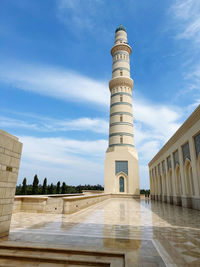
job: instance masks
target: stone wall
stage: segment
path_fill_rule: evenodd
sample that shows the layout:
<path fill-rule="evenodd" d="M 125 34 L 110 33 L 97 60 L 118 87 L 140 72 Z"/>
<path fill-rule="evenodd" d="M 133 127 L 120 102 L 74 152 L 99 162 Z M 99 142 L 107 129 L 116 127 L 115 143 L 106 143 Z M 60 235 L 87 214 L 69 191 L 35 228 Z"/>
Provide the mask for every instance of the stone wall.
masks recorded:
<path fill-rule="evenodd" d="M 40 213 L 66 214 L 74 213 L 95 204 L 103 201 L 110 198 L 136 198 L 138 197 L 131 194 L 107 194 L 101 193 L 94 195 L 75 195 L 77 194 L 71 195 L 60 196 L 55 197 L 55 195 L 41 196 L 16 196 L 14 202 L 13 213 L 21 212 Z"/>
<path fill-rule="evenodd" d="M 8 234 L 10 226 L 10 222 L 12 213 L 13 203 L 14 198 L 19 168 L 22 149 L 22 143 L 19 142 L 17 138 L 1 130 L 0 131 L 0 236 L 4 236 Z"/>
<path fill-rule="evenodd" d="M 64 214 L 68 214 L 73 213 L 90 206 L 105 200 L 109 198 L 110 198 L 111 195 L 109 194 L 100 194 L 98 195 L 90 195 L 82 197 L 64 198 L 63 199 L 64 203 L 63 208 L 64 206 L 63 211 Z"/>

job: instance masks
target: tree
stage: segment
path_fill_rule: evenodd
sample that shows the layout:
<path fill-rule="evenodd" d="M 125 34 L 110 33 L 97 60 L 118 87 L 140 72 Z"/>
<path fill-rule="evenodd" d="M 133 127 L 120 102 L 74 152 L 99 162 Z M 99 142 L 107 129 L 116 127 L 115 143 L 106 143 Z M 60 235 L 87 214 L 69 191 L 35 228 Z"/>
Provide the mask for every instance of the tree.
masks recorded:
<path fill-rule="evenodd" d="M 49 190 L 49 194 L 53 194 L 54 192 L 53 193 L 54 189 L 54 186 L 52 182 L 51 184 L 48 189 L 49 189 L 48 192 Z"/>
<path fill-rule="evenodd" d="M 60 181 L 58 181 L 57 184 L 56 190 L 56 194 L 60 194 Z"/>
<path fill-rule="evenodd" d="M 65 182 L 63 182 L 61 190 L 61 194 L 66 194 L 66 186 Z"/>
<path fill-rule="evenodd" d="M 38 193 L 38 188 L 39 180 L 37 176 L 37 173 L 34 177 L 32 188 L 32 194 L 35 195 Z"/>
<path fill-rule="evenodd" d="M 42 190 L 42 194 L 47 194 L 47 178 L 45 178 L 43 183 Z"/>
<path fill-rule="evenodd" d="M 25 177 L 23 180 L 23 184 L 22 182 L 23 185 L 21 189 L 21 193 L 22 195 L 26 195 L 27 193 L 27 181 Z"/>

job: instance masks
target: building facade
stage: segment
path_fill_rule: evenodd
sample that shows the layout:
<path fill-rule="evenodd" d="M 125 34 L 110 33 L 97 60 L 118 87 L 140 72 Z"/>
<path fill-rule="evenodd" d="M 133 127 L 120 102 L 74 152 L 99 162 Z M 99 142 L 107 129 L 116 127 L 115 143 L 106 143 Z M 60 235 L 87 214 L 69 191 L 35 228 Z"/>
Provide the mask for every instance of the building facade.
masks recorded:
<path fill-rule="evenodd" d="M 158 200 L 181 206 L 200 210 L 200 104 L 196 109 L 180 128 L 177 131 L 154 157 L 149 164 L 150 185 L 151 195 L 152 199 Z"/>
<path fill-rule="evenodd" d="M 127 41 L 127 33 L 125 28 L 121 25 L 115 30 L 115 43 L 111 50 L 111 54 L 113 58 L 112 73 L 112 78 L 109 83 L 110 95 L 110 116 L 109 139 L 109 146 L 106 152 L 105 163 L 105 170 L 104 183 L 105 193 L 117 193 L 139 195 L 139 172 L 138 155 L 134 145 L 133 124 L 132 97 L 133 81 L 130 77 L 130 55 L 132 50 Z"/>

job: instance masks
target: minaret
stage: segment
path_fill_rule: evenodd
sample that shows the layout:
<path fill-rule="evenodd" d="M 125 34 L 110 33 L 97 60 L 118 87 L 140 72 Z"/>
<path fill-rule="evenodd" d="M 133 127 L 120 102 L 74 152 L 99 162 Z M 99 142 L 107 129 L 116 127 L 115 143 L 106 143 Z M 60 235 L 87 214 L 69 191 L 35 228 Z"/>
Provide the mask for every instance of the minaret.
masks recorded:
<path fill-rule="evenodd" d="M 104 181 L 105 193 L 118 193 L 135 195 L 139 196 L 139 172 L 138 155 L 134 144 L 133 123 L 132 98 L 133 81 L 130 77 L 130 62 L 129 58 L 132 50 L 127 41 L 127 33 L 124 26 L 120 25 L 115 32 L 115 43 L 111 50 L 111 54 L 113 58 L 112 77 L 109 83 L 111 97 L 110 104 L 110 116 L 109 139 L 109 146 L 106 152 L 105 163 L 105 174 Z"/>

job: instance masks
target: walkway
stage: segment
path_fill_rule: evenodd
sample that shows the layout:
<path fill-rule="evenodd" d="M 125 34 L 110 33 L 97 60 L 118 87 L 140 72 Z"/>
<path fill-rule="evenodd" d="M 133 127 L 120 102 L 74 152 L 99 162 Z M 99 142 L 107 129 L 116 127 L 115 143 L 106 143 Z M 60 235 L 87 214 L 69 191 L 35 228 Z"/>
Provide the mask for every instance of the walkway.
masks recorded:
<path fill-rule="evenodd" d="M 9 237 L 3 240 L 22 242 L 45 244 L 50 244 L 54 246 L 61 246 L 77 248 L 83 248 L 110 251 L 124 251 L 129 252 L 130 261 L 137 266 L 163 266 L 167 265 L 180 266 L 200 266 L 200 212 L 194 210 L 171 205 L 164 203 L 146 200 L 122 199 L 110 199 L 90 207 L 84 210 L 71 215 L 62 215 L 19 213 L 13 214 L 11 225 L 11 231 Z"/>

